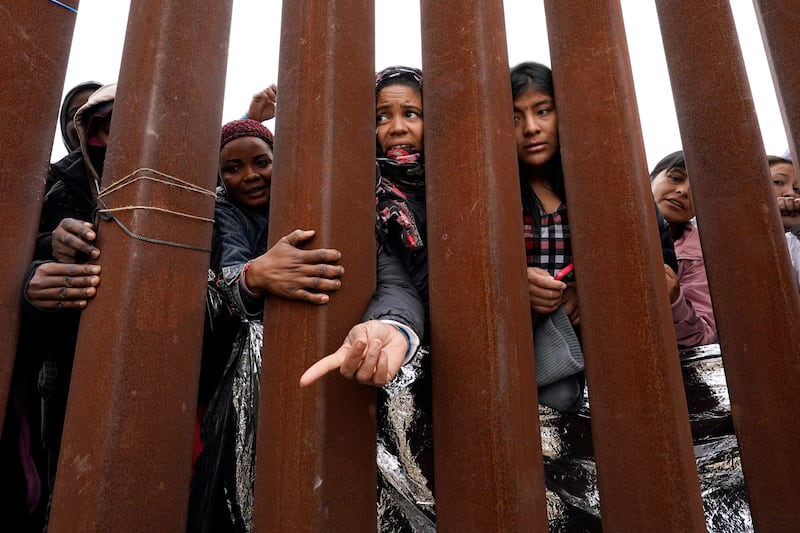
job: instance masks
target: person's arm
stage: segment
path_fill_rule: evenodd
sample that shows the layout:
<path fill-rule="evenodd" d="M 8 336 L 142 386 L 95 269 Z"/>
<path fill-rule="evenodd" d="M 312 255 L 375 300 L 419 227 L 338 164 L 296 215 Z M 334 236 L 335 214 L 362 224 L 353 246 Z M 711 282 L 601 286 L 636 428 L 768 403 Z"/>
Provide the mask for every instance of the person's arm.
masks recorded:
<path fill-rule="evenodd" d="M 265 253 L 247 262 L 242 271 L 242 285 L 251 295 L 262 296 L 268 293 L 285 298 L 317 304 L 326 304 L 331 297 L 326 293 L 338 290 L 341 286 L 340 278 L 344 273 L 344 266 L 334 264 L 342 258 L 339 250 L 322 248 L 312 249 L 302 249 L 301 245 L 313 239 L 316 234 L 315 230 L 306 230 L 296 229 L 280 239 Z"/>
<path fill-rule="evenodd" d="M 405 325 L 419 338 L 424 337 L 425 311 L 422 298 L 398 254 L 383 250 L 377 254 L 376 289 L 362 318 L 364 322 L 371 320 L 393 321 Z"/>
<path fill-rule="evenodd" d="M 95 296 L 100 282 L 101 265 L 49 262 L 44 262 L 35 266 L 25 285 L 24 296 L 25 301 L 42 310 L 79 309 L 86 307 L 89 300 Z"/>
<path fill-rule="evenodd" d="M 84 262 L 87 258 L 97 259 L 100 253 L 93 243 L 96 236 L 90 222 L 94 205 L 66 185 L 63 181 L 58 181 L 48 192 L 43 201 L 41 212 L 34 259 L 41 260 L 55 259 L 62 262 Z"/>
<path fill-rule="evenodd" d="M 66 263 L 82 262 L 87 259 L 98 260 L 101 251 L 93 245 L 97 236 L 92 223 L 70 218 L 64 218 L 52 233 L 51 244 L 53 257 L 59 262 Z"/>
<path fill-rule="evenodd" d="M 248 231 L 250 224 L 243 212 L 225 197 L 220 197 L 216 203 L 214 217 L 214 235 L 212 241 L 215 248 L 212 252 L 212 258 L 211 269 L 219 273 L 223 268 L 238 265 L 242 265 L 259 254 L 255 248 L 256 244 Z"/>
<path fill-rule="evenodd" d="M 561 305 L 564 292 L 567 288 L 567 284 L 562 281 L 557 280 L 548 272 L 542 268 L 534 267 L 527 267 L 528 290 L 531 309 L 537 314 L 547 314 L 553 312 Z"/>
<path fill-rule="evenodd" d="M 664 267 L 670 298 L 671 308 L 677 343 L 680 348 L 687 348 L 716 342 L 717 338 L 714 318 L 703 264 L 695 265 L 689 269 L 685 269 L 680 280 L 666 263 Z M 703 263 L 699 260 L 690 263 Z"/>
<path fill-rule="evenodd" d="M 221 196 L 217 201 L 215 208 L 215 218 L 212 241 L 212 250 L 210 268 L 217 275 L 216 286 L 232 311 L 236 314 L 249 318 L 257 318 L 261 316 L 264 307 L 263 296 L 250 293 L 246 288 L 242 273 L 249 260 L 258 255 L 256 245 L 247 228 L 251 226 L 242 211 L 229 201 L 227 197 Z"/>
<path fill-rule="evenodd" d="M 382 386 L 394 379 L 402 365 L 409 361 L 417 351 L 419 340 L 424 331 L 425 313 L 421 297 L 398 255 L 383 250 L 378 255 L 376 290 L 364 315 L 363 322 L 353 326 L 341 346 L 333 353 L 321 359 L 307 370 L 300 379 L 301 386 L 308 386 L 328 373 L 338 369 L 341 375 L 367 385 Z"/>
<path fill-rule="evenodd" d="M 673 239 L 671 234 L 671 230 L 668 222 L 664 218 L 657 205 L 654 205 L 655 209 L 660 240 L 661 244 L 662 254 L 664 264 L 668 265 L 677 275 L 678 272 L 678 263 Z"/>
<path fill-rule="evenodd" d="M 250 105 L 247 112 L 243 118 L 255 120 L 262 122 L 272 119 L 276 115 L 277 97 L 277 85 L 273 83 L 265 89 L 253 95 Z"/>
<path fill-rule="evenodd" d="M 563 292 L 561 301 L 564 307 L 565 312 L 573 326 L 579 326 L 580 322 L 580 313 L 577 289 L 577 285 L 574 281 L 567 284 L 567 288 Z"/>
<path fill-rule="evenodd" d="M 402 365 L 409 346 L 408 339 L 402 331 L 392 324 L 376 320 L 371 320 L 355 325 L 350 331 L 341 346 L 333 353 L 321 359 L 307 370 L 300 379 L 300 386 L 308 386 L 326 374 L 338 369 L 343 377 L 355 380 L 362 384 L 380 387 L 392 381 Z"/>
<path fill-rule="evenodd" d="M 791 231 L 793 227 L 800 225 L 800 198 L 784 197 L 777 197 L 778 206 L 785 231 Z"/>
<path fill-rule="evenodd" d="M 341 259 L 341 253 L 334 249 L 314 249 L 306 250 L 299 247 L 304 242 L 311 240 L 316 233 L 312 230 L 298 230 L 283 237 L 265 253 L 245 262 L 223 267 L 221 289 L 235 304 L 240 306 L 247 316 L 256 317 L 263 308 L 263 299 L 267 293 L 282 297 L 320 305 L 328 303 L 330 297 L 329 293 L 341 288 L 341 277 L 344 273 L 344 267 L 335 263 Z"/>

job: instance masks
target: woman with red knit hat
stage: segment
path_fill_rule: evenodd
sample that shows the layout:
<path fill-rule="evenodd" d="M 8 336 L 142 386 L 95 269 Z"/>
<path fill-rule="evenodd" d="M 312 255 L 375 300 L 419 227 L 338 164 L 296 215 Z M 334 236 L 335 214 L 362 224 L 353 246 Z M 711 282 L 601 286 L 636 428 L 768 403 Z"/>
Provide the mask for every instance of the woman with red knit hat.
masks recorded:
<path fill-rule="evenodd" d="M 268 220 L 273 156 L 273 134 L 257 120 L 241 119 L 224 124 L 221 131 L 219 174 L 209 281 L 209 320 L 206 327 L 199 399 L 200 408 L 206 407 L 201 426 L 203 451 L 198 458 L 192 483 L 188 532 L 251 531 L 257 414 L 263 333 L 262 319 L 265 294 L 270 294 L 320 305 L 329 302 L 329 293 L 339 289 L 344 268 L 337 264 L 342 254 L 335 249 L 302 249 L 297 246 L 314 238 L 314 230 L 294 230 L 267 249 Z"/>

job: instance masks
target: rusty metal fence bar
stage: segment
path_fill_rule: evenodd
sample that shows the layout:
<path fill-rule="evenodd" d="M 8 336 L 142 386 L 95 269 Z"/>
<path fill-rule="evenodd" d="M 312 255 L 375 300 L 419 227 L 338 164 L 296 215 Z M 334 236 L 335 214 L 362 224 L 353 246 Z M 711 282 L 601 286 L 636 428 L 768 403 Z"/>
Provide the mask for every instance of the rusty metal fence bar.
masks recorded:
<path fill-rule="evenodd" d="M 3 20 L 0 26 L 0 49 L 3 55 L 4 80 L 0 87 L 0 100 L 7 115 L 0 125 L 0 140 L 9 150 L 0 162 L 0 197 L 3 201 L 0 217 L 4 231 L 0 233 L 0 247 L 6 266 L 0 280 L 0 431 L 2 429 L 8 393 L 14 362 L 20 318 L 20 292 L 23 278 L 33 253 L 39 213 L 35 206 L 40 206 L 45 186 L 44 178 L 48 167 L 51 144 L 43 140 L 51 138 L 64 81 L 75 22 L 75 13 L 54 4 L 45 5 L 24 0 L 10 0 L 2 5 Z"/>
<path fill-rule="evenodd" d="M 547 527 L 523 252 L 502 1 L 422 0 L 429 222 L 437 525 L 443 531 L 545 531 Z M 303 390 L 296 383 L 304 367 L 336 348 L 363 310 L 374 288 L 374 3 L 368 0 L 284 1 L 279 82 L 283 96 L 277 119 L 270 242 L 298 227 L 318 230 L 313 245 L 343 251 L 344 287 L 324 308 L 270 298 L 266 303 L 254 531 L 375 531 L 375 391 L 335 378 Z M 582 316 L 582 324 L 604 531 L 705 530 L 683 388 L 662 270 L 643 145 L 619 1 L 545 1 Z M 758 530 L 786 531 L 797 525 L 800 433 L 800 297 L 793 281 L 729 4 L 724 1 L 656 1 L 704 251 L 753 521 Z M 200 358 L 207 253 L 133 240 L 107 220 L 98 229 L 104 286 L 82 317 L 51 523 L 51 531 L 183 531 L 188 503 L 191 440 Z M 104 187 L 145 166 L 211 191 L 214 186 L 232 0 L 208 3 L 202 11 L 186 0 L 132 0 Z M 2 105 L 27 119 L 24 143 L 13 119 L 0 126 L 5 146 L 21 146 L 25 156 L 2 158 L 0 251 L 11 265 L 0 287 L 0 408 L 5 409 L 19 322 L 19 290 L 33 247 L 37 218 L 27 207 L 41 202 L 50 144 L 38 141 L 50 135 L 66 67 L 75 14 L 52 2 L 8 1 L 0 45 L 8 72 L 0 91 Z M 800 47 L 789 37 L 800 15 L 788 1 L 754 0 L 793 152 L 797 153 Z M 134 232 L 203 248 L 210 242 L 211 225 L 139 213 L 119 215 Z M 116 206 L 145 205 L 210 217 L 214 206 L 143 182 L 110 196 Z M 475 290 L 461 291 L 461 280 L 469 278 Z"/>
<path fill-rule="evenodd" d="M 800 114 L 791 110 L 800 109 L 800 71 L 796 67 L 800 57 L 800 42 L 789 37 L 800 24 L 800 5 L 790 0 L 754 0 L 755 9 L 765 46 L 766 52 L 777 94 L 790 147 L 793 154 L 799 154 L 797 143 L 800 139 Z"/>
<path fill-rule="evenodd" d="M 588 0 L 566 3 L 550 0 L 545 3 L 569 215 L 581 309 L 581 322 L 604 531 L 705 531 L 685 398 L 667 294 L 647 168 L 620 5 L 618 1 L 599 2 Z"/>
<path fill-rule="evenodd" d="M 189 0 L 132 0 L 111 133 L 102 185 L 104 189 L 143 168 L 135 175 L 161 178 L 162 182 L 135 180 L 104 198 L 107 208 L 146 206 L 142 209 L 114 213 L 133 233 L 175 244 L 156 244 L 128 237 L 112 220 L 98 222 L 98 247 L 102 250 L 103 289 L 82 314 L 56 482 L 50 531 L 182 531 L 185 527 L 191 469 L 192 442 L 196 409 L 208 263 L 212 224 L 192 217 L 213 218 L 219 137 L 232 1 L 208 2 L 201 11 Z M 202 194 L 162 184 L 178 184 L 173 177 L 212 194 Z M 170 214 L 149 208 L 170 209 Z"/>
<path fill-rule="evenodd" d="M 755 528 L 767 531 L 783 531 L 795 528 L 800 504 L 795 496 L 800 490 L 800 462 L 793 459 L 800 447 L 800 298 L 791 270 L 763 147 L 729 3 L 721 0 L 710 2 L 657 1 L 661 29 L 697 215 L 730 396 L 733 419 L 739 443 L 746 486 Z M 797 103 L 798 86 L 782 88 L 796 97 L 783 100 Z M 786 110 L 787 117 L 797 110 Z"/>
<path fill-rule="evenodd" d="M 512 128 L 511 98 L 502 1 L 425 0 L 421 3 L 427 199 L 432 350 L 434 452 L 437 505 L 437 529 L 444 531 L 546 531 L 543 472 L 535 393 L 530 315 L 527 291 L 518 171 Z"/>
<path fill-rule="evenodd" d="M 359 386 L 336 375 L 304 390 L 297 385 L 300 376 L 314 361 L 338 348 L 351 326 L 359 322 L 375 287 L 374 192 L 375 185 L 374 44 L 374 3 L 370 0 L 284 1 L 278 83 L 282 97 L 277 111 L 274 171 L 270 217 L 270 244 L 297 228 L 317 230 L 311 246 L 340 249 L 345 270 L 341 287 L 324 307 L 270 297 L 265 304 L 263 364 L 258 436 L 254 531 L 295 531 L 344 532 L 376 530 L 376 494 L 375 389 Z"/>

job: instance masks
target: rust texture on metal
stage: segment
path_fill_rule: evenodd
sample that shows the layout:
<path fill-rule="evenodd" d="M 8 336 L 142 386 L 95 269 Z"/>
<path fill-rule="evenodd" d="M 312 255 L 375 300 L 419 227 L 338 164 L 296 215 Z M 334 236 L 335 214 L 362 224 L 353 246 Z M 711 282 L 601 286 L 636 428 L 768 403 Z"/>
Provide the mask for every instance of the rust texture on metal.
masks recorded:
<path fill-rule="evenodd" d="M 741 457 L 754 526 L 760 530 L 783 531 L 795 528 L 798 509 L 797 495 L 800 488 L 800 462 L 791 460 L 800 445 L 800 297 L 792 274 L 765 154 L 729 3 L 721 0 L 710 2 L 679 2 L 658 0 L 657 7 L 702 244 Z M 700 46 L 686 46 L 691 42 L 704 44 Z M 786 109 L 787 116 L 797 110 Z"/>
<path fill-rule="evenodd" d="M 800 153 L 797 143 L 800 142 L 800 113 L 795 112 L 800 108 L 800 71 L 796 67 L 800 57 L 800 41 L 789 37 L 800 26 L 800 5 L 792 0 L 754 0 L 756 14 L 765 46 L 766 53 L 788 137 L 792 154 Z"/>
<path fill-rule="evenodd" d="M 280 103 L 277 110 L 274 172 L 272 182 L 269 242 L 273 243 L 296 228 L 317 230 L 308 247 L 336 248 L 342 252 L 342 286 L 323 307 L 268 296 L 265 307 L 263 362 L 257 450 L 254 531 L 376 531 L 376 457 L 375 390 L 333 374 L 303 390 L 298 385 L 303 370 L 340 346 L 350 328 L 360 321 L 375 287 L 375 203 L 374 4 L 369 0 L 337 0 L 329 2 L 298 0 L 283 4 L 279 73 Z"/>
<path fill-rule="evenodd" d="M 2 202 L 0 217 L 4 230 L 0 236 L 0 252 L 5 259 L 5 274 L 0 277 L 0 431 L 2 424 L 14 361 L 20 317 L 21 288 L 26 270 L 32 259 L 41 203 L 52 145 L 52 132 L 57 120 L 62 87 L 64 82 L 76 15 L 65 8 L 22 0 L 4 1 L 2 29 L 0 33 L 0 52 L 3 57 L 3 82 L 0 86 L 0 101 L 8 114 L 0 126 L 0 139 L 7 150 L 0 164 L 0 198 Z"/>
<path fill-rule="evenodd" d="M 103 281 L 95 299 L 82 314 L 51 518 L 51 531 L 181 531 L 185 529 L 204 313 L 208 252 L 129 238 L 114 221 L 99 221 L 97 230 Z M 103 189 L 139 169 L 149 168 L 213 193 L 209 195 L 145 179 L 134 181 L 103 198 L 109 209 L 142 206 L 169 210 L 136 209 L 115 212 L 115 216 L 134 233 L 187 246 L 210 247 L 212 223 L 190 217 L 213 218 L 219 137 L 232 1 L 207 2 L 201 11 L 188 0 L 132 0 L 102 185 Z M 139 174 L 176 184 L 174 180 L 146 171 Z"/>
<path fill-rule="evenodd" d="M 431 324 L 437 527 L 444 531 L 547 531 L 530 315 L 527 291 L 519 182 L 513 134 L 512 109 L 502 1 L 425 1 L 421 3 L 425 134 Z"/>
<path fill-rule="evenodd" d="M 665 280 L 659 240 L 620 5 L 618 1 L 602 2 L 588 0 L 566 3 L 552 0 L 545 1 L 570 226 L 581 310 L 581 328 L 590 398 L 594 449 L 596 453 L 603 527 L 609 531 L 705 531 L 687 410 Z"/>

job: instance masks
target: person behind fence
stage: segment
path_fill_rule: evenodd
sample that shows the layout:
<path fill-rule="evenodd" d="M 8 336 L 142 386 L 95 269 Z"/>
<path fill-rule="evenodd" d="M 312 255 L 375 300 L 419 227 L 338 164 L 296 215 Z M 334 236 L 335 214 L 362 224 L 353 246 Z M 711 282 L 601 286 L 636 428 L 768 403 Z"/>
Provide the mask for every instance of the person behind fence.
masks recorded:
<path fill-rule="evenodd" d="M 88 81 L 76 85 L 69 90 L 65 95 L 60 109 L 59 118 L 59 124 L 64 144 L 68 152 L 72 152 L 80 148 L 80 142 L 74 118 L 77 112 L 88 100 L 91 95 L 98 89 L 103 86 L 100 82 Z"/>
<path fill-rule="evenodd" d="M 669 224 L 678 261 L 678 271 L 677 275 L 670 269 L 665 269 L 678 348 L 688 348 L 717 342 L 716 327 L 698 230 L 694 223 L 695 211 L 683 151 L 677 151 L 666 156 L 656 164 L 650 174 L 652 193 L 658 207 Z"/>
<path fill-rule="evenodd" d="M 402 66 L 391 66 L 376 73 L 376 159 L 377 173 L 375 230 L 377 247 L 376 289 L 359 324 L 352 327 L 338 350 L 311 366 L 299 380 L 306 387 L 327 373 L 338 369 L 341 375 L 360 384 L 377 387 L 378 503 L 378 526 L 383 531 L 428 531 L 435 528 L 435 503 L 433 482 L 432 389 L 430 375 L 428 300 L 428 273 L 426 240 L 425 173 L 423 150 L 424 131 L 422 73 L 419 69 Z"/>
<path fill-rule="evenodd" d="M 580 338 L 580 308 L 573 267 L 570 231 L 566 203 L 566 188 L 561 159 L 558 119 L 552 73 L 549 67 L 535 62 L 523 62 L 513 67 L 510 72 L 513 104 L 514 131 L 518 160 L 527 265 L 528 290 L 533 323 L 539 403 L 563 411 L 577 410 L 582 402 L 584 364 Z M 665 267 L 677 272 L 677 263 L 666 223 L 656 208 Z"/>
<path fill-rule="evenodd" d="M 778 206 L 781 216 L 793 269 L 798 286 L 800 288 L 800 182 L 797 178 L 792 161 L 783 157 L 773 156 L 768 156 L 768 162 L 770 170 L 772 186 L 777 194 Z"/>
<path fill-rule="evenodd" d="M 577 287 L 572 273 L 562 279 L 559 273 L 572 266 L 572 252 L 567 214 L 565 184 L 561 162 L 557 112 L 555 107 L 552 74 L 549 68 L 538 63 L 526 62 L 511 68 L 514 132 L 518 160 L 527 265 L 528 292 L 533 322 L 537 381 L 540 403 L 561 410 L 574 410 L 580 405 L 583 385 L 583 355 L 576 330 L 580 322 Z"/>
<path fill-rule="evenodd" d="M 42 480 L 47 477 L 46 455 L 41 440 L 41 401 L 37 388 L 38 374 L 41 364 L 38 358 L 44 351 L 41 332 L 37 332 L 31 312 L 22 312 L 16 364 L 9 393 L 8 409 L 6 414 L 0 451 L 0 491 L 0 514 L 16 525 L 20 531 L 42 531 L 47 492 L 42 487 Z M 28 286 L 22 297 L 42 309 L 51 309 L 86 305 L 96 290 L 86 285 L 89 279 L 100 281 L 93 272 L 100 267 L 85 265 L 50 263 L 46 265 L 38 261 L 28 270 L 25 280 L 35 276 L 33 286 Z M 96 82 L 84 82 L 73 87 L 66 93 L 60 109 L 59 125 L 67 152 L 77 151 L 77 156 L 54 163 L 47 174 L 45 195 L 59 179 L 67 161 L 83 158 L 78 133 L 74 120 L 76 113 L 102 84 Z M 69 274 L 76 282 L 72 289 L 64 285 Z M 61 288 L 68 292 L 63 299 L 53 298 Z M 46 258 L 50 252 L 45 248 L 42 255 Z"/>
<path fill-rule="evenodd" d="M 344 268 L 339 263 L 342 254 L 336 249 L 304 249 L 314 238 L 315 230 L 297 229 L 284 236 L 268 249 L 267 239 L 273 154 L 273 134 L 257 120 L 242 119 L 226 123 L 221 130 L 219 173 L 209 281 L 209 309 L 212 325 L 206 330 L 201 387 L 209 388 L 207 408 L 202 421 L 202 451 L 198 457 L 192 482 L 188 531 L 199 532 L 249 531 L 252 525 L 253 493 L 258 392 L 260 377 L 264 300 L 266 293 L 323 306 L 340 286 Z"/>
<path fill-rule="evenodd" d="M 48 180 L 51 185 L 43 200 L 33 263 L 29 267 L 24 281 L 22 299 L 23 319 L 18 356 L 38 368 L 37 386 L 41 401 L 40 429 L 35 433 L 41 438 L 46 455 L 46 472 L 39 474 L 42 501 L 47 502 L 43 529 L 48 528 L 46 523 L 53 491 L 81 309 L 89 305 L 99 289 L 101 275 L 100 250 L 93 245 L 96 238 L 93 221 L 96 202 L 93 192 L 98 190 L 110 131 L 116 84 L 109 84 L 95 91 L 75 115 L 80 147 L 50 166 Z M 29 472 L 29 486 L 37 483 L 34 474 Z"/>
<path fill-rule="evenodd" d="M 333 353 L 319 360 L 304 373 L 300 381 L 302 386 L 309 385 L 327 373 L 338 369 L 341 375 L 362 384 L 381 387 L 394 379 L 402 365 L 408 362 L 415 353 L 428 328 L 428 277 L 426 239 L 425 182 L 423 150 L 422 74 L 419 69 L 394 65 L 379 72 L 376 77 L 376 130 L 379 177 L 376 193 L 377 210 L 376 231 L 378 246 L 376 290 L 360 323 L 352 327 L 341 346 Z"/>

